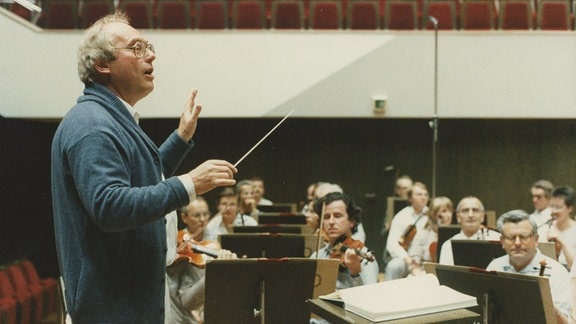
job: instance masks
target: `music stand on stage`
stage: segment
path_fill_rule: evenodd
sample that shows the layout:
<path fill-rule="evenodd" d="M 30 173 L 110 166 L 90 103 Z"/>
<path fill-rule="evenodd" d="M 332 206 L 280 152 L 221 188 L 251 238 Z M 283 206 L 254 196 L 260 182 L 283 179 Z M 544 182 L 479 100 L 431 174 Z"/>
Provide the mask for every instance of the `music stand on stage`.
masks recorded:
<path fill-rule="evenodd" d="M 283 224 L 296 225 L 305 225 L 307 224 L 305 215 L 300 213 L 260 213 L 258 216 L 258 224 L 261 225 L 277 224 L 279 225 Z"/>
<path fill-rule="evenodd" d="M 311 315 L 305 300 L 334 292 L 338 273 L 339 260 L 331 259 L 311 259 L 289 258 L 287 259 L 256 259 L 214 260 L 207 263 L 205 279 L 205 300 L 204 315 L 206 323 L 308 323 Z"/>
<path fill-rule="evenodd" d="M 425 263 L 425 268 L 427 272 L 436 274 L 441 285 L 447 286 L 465 294 L 476 296 L 479 306 L 469 309 L 482 315 L 484 323 L 496 324 L 515 323 L 556 323 L 555 314 L 548 277 L 542 276 L 533 276 L 493 271 L 489 272 L 481 269 L 469 267 L 444 265 L 429 263 Z"/>
<path fill-rule="evenodd" d="M 454 264 L 457 265 L 486 269 L 489 263 L 494 259 L 506 254 L 505 250 L 502 247 L 500 241 L 469 240 L 451 240 Z"/>
<path fill-rule="evenodd" d="M 436 255 L 436 260 L 440 260 L 440 256 L 441 248 L 444 242 L 460 232 L 462 230 L 461 229 L 460 225 L 449 225 L 445 226 L 439 226 L 438 229 L 438 239 Z"/>
<path fill-rule="evenodd" d="M 302 234 L 302 226 L 296 225 L 277 225 L 271 224 L 269 225 L 243 226 L 233 226 L 231 230 L 235 233 L 281 233 Z"/>
<path fill-rule="evenodd" d="M 235 253 L 240 257 L 245 256 L 249 258 L 272 258 L 295 257 L 305 257 L 305 240 L 304 236 L 295 234 L 266 234 L 236 233 L 234 234 L 225 234 L 219 235 L 219 240 L 222 248 Z"/>
<path fill-rule="evenodd" d="M 297 207 L 296 204 L 275 204 L 271 205 L 260 205 L 256 207 L 262 212 L 280 212 L 285 213 L 296 212 Z"/>

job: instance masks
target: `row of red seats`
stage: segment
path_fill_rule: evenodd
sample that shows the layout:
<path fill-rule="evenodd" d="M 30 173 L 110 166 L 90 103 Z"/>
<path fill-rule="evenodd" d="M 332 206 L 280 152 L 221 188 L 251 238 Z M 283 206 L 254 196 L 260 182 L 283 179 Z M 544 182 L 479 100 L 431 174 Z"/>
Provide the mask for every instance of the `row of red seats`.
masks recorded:
<path fill-rule="evenodd" d="M 0 270 L 0 323 L 5 323 L 9 324 L 18 323 L 24 324 L 31 323 L 40 323 L 48 316 L 56 314 L 59 303 L 59 286 L 56 280 L 52 278 L 41 279 L 38 274 L 34 265 L 30 260 L 25 259 L 3 266 Z"/>
<path fill-rule="evenodd" d="M 136 28 L 183 29 L 263 29 L 267 28 L 284 29 L 389 29 L 397 30 L 430 29 L 434 27 L 428 20 L 429 15 L 438 18 L 438 29 L 463 29 L 467 30 L 484 29 L 519 29 L 569 30 L 574 28 L 569 0 L 472 0 L 152 0 L 119 0 L 118 7 L 127 12 Z M 39 21 L 41 27 L 52 29 L 70 29 L 87 27 L 99 17 L 115 10 L 114 0 L 85 0 L 80 9 L 76 0 L 45 0 L 43 14 Z"/>

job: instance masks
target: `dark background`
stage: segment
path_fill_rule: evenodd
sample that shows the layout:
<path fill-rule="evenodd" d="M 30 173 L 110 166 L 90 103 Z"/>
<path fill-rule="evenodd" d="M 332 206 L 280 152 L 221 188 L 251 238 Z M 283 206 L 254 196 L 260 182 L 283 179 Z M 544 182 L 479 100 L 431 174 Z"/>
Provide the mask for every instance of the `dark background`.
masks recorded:
<path fill-rule="evenodd" d="M 364 210 L 363 221 L 367 234 L 367 245 L 380 256 L 385 244 L 379 234 L 386 210 L 386 197 L 391 195 L 395 177 L 399 174 L 409 174 L 416 180 L 424 182 L 432 193 L 432 130 L 427 119 L 377 119 L 289 118 L 239 165 L 237 180 L 259 175 L 266 181 L 266 198 L 279 203 L 296 203 L 304 201 L 308 184 L 320 180 L 340 184 Z M 440 119 L 439 130 L 436 196 L 446 195 L 455 202 L 467 195 L 476 195 L 484 202 L 486 209 L 495 210 L 498 215 L 508 210 L 519 208 L 531 210 L 529 190 L 531 183 L 541 178 L 549 179 L 556 185 L 574 185 L 576 165 L 576 123 L 572 120 L 496 119 Z M 59 121 L 11 119 L 0 118 L 0 265 L 25 256 L 35 263 L 41 276 L 59 276 L 54 245 L 50 189 L 50 152 L 51 140 Z M 277 118 L 218 119 L 202 118 L 195 137 L 197 146 L 181 166 L 181 172 L 186 171 L 207 159 L 220 158 L 234 163 L 272 128 L 281 119 Z M 143 119 L 140 125 L 158 145 L 177 127 L 178 119 Z M 217 190 L 205 195 L 214 213 Z"/>

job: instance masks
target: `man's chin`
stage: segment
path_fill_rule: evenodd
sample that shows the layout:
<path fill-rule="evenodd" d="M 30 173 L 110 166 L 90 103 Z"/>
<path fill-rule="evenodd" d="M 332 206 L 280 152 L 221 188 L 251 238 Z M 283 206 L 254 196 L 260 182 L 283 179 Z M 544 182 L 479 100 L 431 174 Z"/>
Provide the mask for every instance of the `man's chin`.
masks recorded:
<path fill-rule="evenodd" d="M 525 256 L 526 255 L 526 251 L 510 251 L 509 253 L 511 257 L 521 258 Z"/>

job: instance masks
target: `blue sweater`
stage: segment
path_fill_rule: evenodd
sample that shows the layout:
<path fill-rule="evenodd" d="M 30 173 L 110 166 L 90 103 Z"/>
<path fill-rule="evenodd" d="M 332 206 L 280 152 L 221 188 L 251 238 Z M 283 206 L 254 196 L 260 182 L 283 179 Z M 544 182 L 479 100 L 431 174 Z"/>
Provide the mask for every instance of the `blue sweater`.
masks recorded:
<path fill-rule="evenodd" d="M 124 105 L 112 92 L 102 85 L 94 84 L 86 87 L 82 96 L 61 122 L 55 134 L 52 145 L 51 181 L 57 253 L 60 269 L 66 288 L 65 297 L 69 314 L 75 323 L 164 323 L 164 312 L 166 233 L 164 216 L 171 211 L 190 202 L 188 193 L 180 181 L 173 175 L 181 161 L 192 148 L 193 143 L 185 143 L 175 132 L 158 148 L 136 123 Z M 162 182 L 162 173 L 168 178 Z"/>

